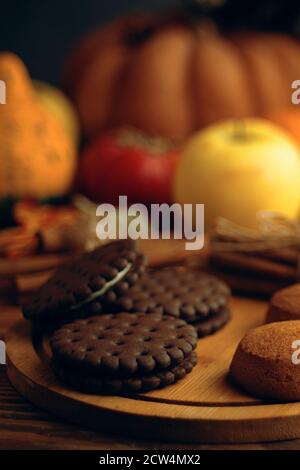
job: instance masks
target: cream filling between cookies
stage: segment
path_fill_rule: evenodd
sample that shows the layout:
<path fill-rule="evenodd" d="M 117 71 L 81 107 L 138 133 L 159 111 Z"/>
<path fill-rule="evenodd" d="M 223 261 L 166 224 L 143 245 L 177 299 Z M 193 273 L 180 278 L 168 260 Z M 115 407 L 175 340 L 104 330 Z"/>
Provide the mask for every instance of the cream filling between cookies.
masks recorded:
<path fill-rule="evenodd" d="M 89 298 L 82 301 L 71 307 L 68 311 L 72 311 L 77 310 L 97 299 L 99 297 L 105 294 L 108 290 L 114 286 L 128 273 L 132 266 L 132 263 L 128 263 L 128 265 L 121 271 L 115 276 L 115 278 L 110 281 L 107 281 L 103 288 L 93 293 L 92 294 Z"/>

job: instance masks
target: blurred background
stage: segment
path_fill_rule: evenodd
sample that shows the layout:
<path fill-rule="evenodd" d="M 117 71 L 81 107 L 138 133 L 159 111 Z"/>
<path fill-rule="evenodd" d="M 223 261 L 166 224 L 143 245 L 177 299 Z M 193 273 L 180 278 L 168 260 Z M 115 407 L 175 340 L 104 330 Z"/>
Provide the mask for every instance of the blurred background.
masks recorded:
<path fill-rule="evenodd" d="M 95 238 L 96 205 L 107 201 L 117 206 L 119 195 L 126 195 L 129 203 L 205 203 L 205 228 L 210 232 L 219 216 L 247 228 L 257 227 L 257 213 L 267 210 L 278 213 L 286 220 L 297 223 L 299 218 L 300 192 L 300 98 L 300 4 L 286 0 L 187 0 L 66 1 L 12 0 L 1 4 L 0 29 L 0 79 L 6 86 L 6 104 L 0 106 L 0 271 L 12 273 L 12 263 L 17 258 L 24 259 L 21 270 L 35 271 L 50 263 L 52 268 L 61 258 L 42 258 L 51 254 L 59 255 L 93 247 L 100 241 Z"/>
<path fill-rule="evenodd" d="M 63 2 L 58 0 L 47 1 L 29 0 L 25 2 L 18 0 L 12 0 L 8 2 L 2 2 L 1 9 L 1 18 L 0 39 L 1 49 L 13 51 L 21 56 L 28 66 L 31 73 L 34 77 L 56 83 L 67 54 L 73 46 L 75 41 L 84 33 L 122 14 L 145 9 L 154 10 L 183 5 L 215 18 L 222 27 L 248 27 L 278 31 L 286 31 L 296 34 L 300 34 L 300 21 L 299 17 L 300 5 L 292 0 L 282 1 L 262 0 L 245 1 L 233 0 L 224 1 L 218 0 L 193 2 L 181 0 L 112 0 L 108 2 L 95 0 L 67 0 Z"/>
<path fill-rule="evenodd" d="M 12 0 L 1 5 L 1 18 L 0 39 L 1 49 L 13 51 L 21 56 L 29 68 L 32 75 L 40 79 L 47 80 L 53 83 L 57 82 L 66 55 L 74 45 L 74 41 L 84 33 L 124 13 L 145 8 L 150 9 L 155 9 L 180 3 L 173 0 L 113 0 L 108 2 L 96 0 L 72 0 L 61 1 L 57 0 L 40 2 L 36 0 L 29 0 L 25 2 L 18 0 Z"/>

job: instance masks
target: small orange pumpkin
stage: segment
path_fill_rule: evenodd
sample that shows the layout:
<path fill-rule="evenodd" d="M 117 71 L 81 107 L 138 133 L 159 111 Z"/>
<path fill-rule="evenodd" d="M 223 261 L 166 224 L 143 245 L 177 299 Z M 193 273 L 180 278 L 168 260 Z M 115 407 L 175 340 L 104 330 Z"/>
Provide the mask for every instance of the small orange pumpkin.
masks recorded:
<path fill-rule="evenodd" d="M 225 118 L 241 118 L 249 116 L 261 116 L 275 108 L 286 106 L 290 102 L 290 83 L 300 75 L 300 46 L 297 40 L 281 34 L 250 32 L 222 35 L 214 25 L 203 23 L 195 26 L 182 18 L 172 18 L 162 14 L 120 19 L 86 36 L 75 50 L 65 70 L 64 81 L 79 111 L 82 126 L 86 134 L 92 136 L 102 129 L 118 125 L 132 125 L 148 133 L 174 138 L 184 138 L 199 128 Z"/>
<path fill-rule="evenodd" d="M 0 106 L 0 131 L 1 135 L 0 148 L 0 198 L 11 197 L 29 197 L 40 198 L 60 196 L 69 191 L 74 176 L 76 161 L 75 148 L 74 144 L 61 126 L 49 112 L 41 105 L 32 85 L 29 75 L 22 61 L 15 54 L 5 53 L 0 53 L 0 79 L 6 83 L 6 104 Z"/>

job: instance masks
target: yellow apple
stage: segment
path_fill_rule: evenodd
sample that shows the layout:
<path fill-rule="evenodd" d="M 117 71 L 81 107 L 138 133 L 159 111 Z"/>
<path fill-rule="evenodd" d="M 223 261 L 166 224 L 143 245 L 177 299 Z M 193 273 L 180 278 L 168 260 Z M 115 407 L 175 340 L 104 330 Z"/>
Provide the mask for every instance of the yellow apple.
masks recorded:
<path fill-rule="evenodd" d="M 300 160 L 298 147 L 291 137 L 280 128 L 266 120 L 255 118 L 249 118 L 241 121 L 229 120 L 220 122 L 208 127 L 191 137 L 184 146 L 183 151 L 175 176 L 173 188 L 174 199 L 181 203 L 205 203 L 205 228 L 211 228 L 217 216 L 222 216 L 240 224 L 250 227 L 255 225 L 257 211 L 270 210 L 279 212 L 294 219 L 298 214 L 300 199 Z"/>
<path fill-rule="evenodd" d="M 79 123 L 77 114 L 75 109 L 65 94 L 55 87 L 47 83 L 36 80 L 33 83 L 41 102 L 46 108 L 56 119 L 62 126 L 75 144 L 77 144 L 79 140 Z"/>

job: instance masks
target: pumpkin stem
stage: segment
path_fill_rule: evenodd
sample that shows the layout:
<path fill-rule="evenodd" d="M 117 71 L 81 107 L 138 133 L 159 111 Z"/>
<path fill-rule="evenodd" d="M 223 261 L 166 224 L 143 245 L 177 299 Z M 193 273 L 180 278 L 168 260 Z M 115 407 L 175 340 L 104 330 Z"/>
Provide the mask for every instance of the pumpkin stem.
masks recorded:
<path fill-rule="evenodd" d="M 204 39 L 208 36 L 218 36 L 219 32 L 218 28 L 215 22 L 208 18 L 206 18 L 201 21 L 202 22 L 196 21 L 195 20 L 192 24 L 195 32 L 198 37 L 198 38 L 202 38 Z"/>

